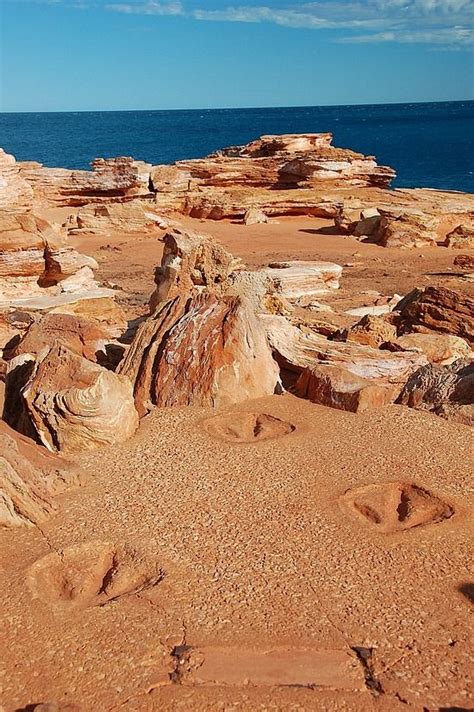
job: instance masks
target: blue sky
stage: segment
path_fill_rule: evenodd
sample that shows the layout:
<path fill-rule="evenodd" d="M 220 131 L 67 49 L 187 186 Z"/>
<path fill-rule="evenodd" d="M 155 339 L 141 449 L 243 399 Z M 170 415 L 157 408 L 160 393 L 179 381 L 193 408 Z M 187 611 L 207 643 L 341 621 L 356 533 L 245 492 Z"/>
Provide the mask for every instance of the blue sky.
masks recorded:
<path fill-rule="evenodd" d="M 1 0 L 0 111 L 44 111 L 277 106 L 455 100 L 474 99 L 473 42 L 474 0 L 327 0 L 315 3 L 294 0 L 65 0 Z"/>

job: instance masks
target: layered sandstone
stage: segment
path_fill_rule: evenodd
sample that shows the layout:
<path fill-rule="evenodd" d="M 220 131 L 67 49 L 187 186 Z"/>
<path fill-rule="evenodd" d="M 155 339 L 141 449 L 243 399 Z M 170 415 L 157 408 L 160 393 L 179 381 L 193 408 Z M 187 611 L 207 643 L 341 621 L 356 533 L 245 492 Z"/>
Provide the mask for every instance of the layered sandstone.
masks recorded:
<path fill-rule="evenodd" d="M 140 327 L 120 371 L 134 383 L 135 404 L 141 416 L 155 406 L 193 405 L 219 407 L 274 393 L 279 385 L 279 371 L 270 351 L 265 334 L 249 302 L 238 297 L 218 297 L 214 294 L 204 292 L 188 299 L 179 297 L 160 303 L 153 314 Z"/>
<path fill-rule="evenodd" d="M 79 469 L 73 467 L 13 430 L 5 422 L 0 420 L 0 527 L 11 527 L 39 525 L 55 512 L 57 508 L 53 497 L 69 487 L 80 483 L 82 478 Z"/>
<path fill-rule="evenodd" d="M 5 403 L 3 417 L 15 429 L 34 438 L 50 451 L 77 452 L 123 441 L 132 435 L 138 426 L 138 416 L 134 406 L 131 381 L 88 360 L 56 341 L 52 347 L 45 347 L 36 358 L 33 354 L 21 354 L 10 361 L 6 381 Z"/>
<path fill-rule="evenodd" d="M 36 203 L 53 206 L 80 206 L 97 202 L 122 202 L 151 196 L 149 182 L 151 165 L 140 161 L 136 161 L 130 157 L 118 157 L 109 159 L 97 158 L 91 163 L 92 171 L 74 170 L 59 168 L 49 168 L 37 163 L 19 163 L 21 177 L 31 186 Z"/>

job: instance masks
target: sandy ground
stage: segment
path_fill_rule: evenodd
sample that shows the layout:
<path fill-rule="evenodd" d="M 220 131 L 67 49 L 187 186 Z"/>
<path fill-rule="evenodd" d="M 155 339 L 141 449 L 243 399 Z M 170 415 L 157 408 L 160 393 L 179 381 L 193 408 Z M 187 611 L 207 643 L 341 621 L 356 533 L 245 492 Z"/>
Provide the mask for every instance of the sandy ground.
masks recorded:
<path fill-rule="evenodd" d="M 138 433 L 129 442 L 80 457 L 88 479 L 84 487 L 60 497 L 60 512 L 41 529 L 0 532 L 2 635 L 0 703 L 4 712 L 30 709 L 39 702 L 75 703 L 82 710 L 422 710 L 467 710 L 473 707 L 468 617 L 473 596 L 470 479 L 473 440 L 469 428 L 396 405 L 357 415 L 318 406 L 286 394 L 246 403 L 220 413 L 188 408 L 156 410 L 144 419 Z M 430 282 L 470 291 L 472 285 L 452 270 L 454 251 L 432 248 L 423 252 L 393 251 L 314 231 L 326 227 L 314 220 L 283 220 L 278 224 L 246 228 L 232 224 L 187 222 L 214 235 L 251 266 L 289 257 L 363 263 L 345 270 L 342 293 L 375 289 L 388 295 Z M 140 238 L 120 235 L 101 239 L 84 237 L 74 240 L 81 250 L 100 257 L 100 276 L 134 292 L 124 303 L 131 317 L 144 310 L 162 250 L 160 235 Z M 293 427 L 275 426 L 275 439 L 234 443 L 225 438 L 238 432 L 241 412 L 270 414 Z M 203 655 L 206 662 L 195 675 L 186 673 L 188 656 Z M 107 583 L 109 554 L 122 579 L 114 590 Z M 122 249 L 99 249 L 108 244 Z"/>

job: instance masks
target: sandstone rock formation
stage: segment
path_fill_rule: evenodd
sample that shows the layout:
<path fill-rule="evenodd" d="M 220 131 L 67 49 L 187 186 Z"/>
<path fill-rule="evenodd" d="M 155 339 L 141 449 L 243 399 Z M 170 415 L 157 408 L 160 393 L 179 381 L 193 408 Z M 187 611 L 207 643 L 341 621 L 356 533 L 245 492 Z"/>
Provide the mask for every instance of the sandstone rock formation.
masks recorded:
<path fill-rule="evenodd" d="M 95 233 L 107 234 L 118 230 L 131 233 L 136 232 L 143 233 L 157 228 L 166 229 L 169 223 L 154 212 L 151 205 L 139 200 L 124 203 L 95 203 L 79 208 L 77 214 L 71 215 L 66 224 L 68 234 Z"/>
<path fill-rule="evenodd" d="M 243 219 L 243 223 L 246 225 L 264 224 L 269 222 L 267 215 L 261 210 L 257 208 L 249 208 L 246 212 Z"/>
<path fill-rule="evenodd" d="M 95 321 L 74 315 L 59 313 L 47 313 L 32 323 L 23 338 L 13 349 L 12 358 L 24 354 L 32 354 L 37 357 L 47 347 L 51 347 L 56 341 L 76 353 L 91 361 L 96 361 L 101 358 L 105 358 L 105 346 L 111 339 L 106 330 Z"/>
<path fill-rule="evenodd" d="M 396 327 L 384 318 L 380 316 L 369 315 L 365 315 L 354 325 L 345 331 L 344 340 L 347 341 L 366 345 L 374 348 L 378 348 L 384 343 L 390 342 L 395 340 L 397 336 Z"/>
<path fill-rule="evenodd" d="M 401 211 L 381 211 L 381 217 L 373 233 L 374 237 L 374 241 L 385 247 L 394 247 L 417 248 L 429 245 L 435 245 L 438 238 L 436 230 L 439 220 L 437 217 L 425 214 L 418 210 L 405 210 Z"/>
<path fill-rule="evenodd" d="M 32 188 L 35 202 L 43 205 L 58 206 L 80 206 L 96 202 L 122 202 L 138 198 L 150 197 L 150 165 L 129 157 L 119 157 L 108 159 L 98 158 L 92 162 L 92 171 L 77 171 L 59 168 L 47 168 L 38 163 L 26 162 L 18 164 L 21 176 Z"/>
<path fill-rule="evenodd" d="M 335 263 L 325 262 L 295 261 L 271 263 L 268 268 L 259 271 L 269 278 L 276 294 L 286 299 L 296 300 L 302 297 L 314 297 L 339 288 L 339 281 L 342 274 L 343 268 Z"/>
<path fill-rule="evenodd" d="M 393 342 L 398 346 L 405 350 L 412 350 L 424 353 L 430 363 L 442 365 L 448 365 L 462 358 L 467 358 L 472 354 L 471 349 L 467 342 L 462 338 L 448 334 L 434 333 L 430 334 L 418 333 L 411 333 L 399 337 Z"/>
<path fill-rule="evenodd" d="M 468 425 L 474 425 L 474 405 L 473 401 L 474 385 L 474 363 L 458 360 L 449 366 L 445 367 L 432 364 L 422 367 L 413 374 L 402 391 L 397 401 L 398 403 L 422 410 L 428 411 L 450 420 Z"/>
<path fill-rule="evenodd" d="M 39 311 L 48 311 L 58 308 L 74 310 L 81 301 L 89 302 L 84 308 L 102 321 L 104 313 L 111 310 L 107 305 L 115 295 L 113 290 L 99 287 L 94 277 L 94 270 L 99 267 L 94 259 L 78 252 L 67 243 L 66 231 L 29 211 L 5 211 L 0 211 L 0 314 L 5 314 L 12 309 Z M 113 319 L 123 328 L 124 314 L 116 306 Z M 7 342 L 2 340 L 0 348 Z M 2 315 L 0 322 L 5 321 Z"/>
<path fill-rule="evenodd" d="M 0 527 L 30 526 L 40 524 L 48 518 L 55 510 L 54 496 L 70 486 L 79 484 L 82 480 L 79 468 L 74 468 L 13 430 L 4 422 L 0 420 Z"/>
<path fill-rule="evenodd" d="M 452 230 L 446 237 L 444 244 L 445 246 L 460 249 L 474 249 L 474 225 L 461 224 Z"/>
<path fill-rule="evenodd" d="M 238 297 L 218 297 L 211 293 L 203 293 L 188 299 L 177 297 L 159 304 L 154 313 L 140 327 L 119 372 L 134 382 L 135 402 L 139 414 L 143 415 L 154 406 L 194 405 L 218 407 L 274 393 L 279 383 L 278 368 L 272 357 L 265 335 L 249 302 Z"/>
<path fill-rule="evenodd" d="M 138 425 L 138 417 L 134 405 L 131 383 L 125 378 L 87 360 L 57 341 L 53 346 L 42 351 L 36 359 L 32 354 L 22 354 L 10 361 L 6 381 L 5 403 L 3 417 L 15 429 L 34 438 L 51 451 L 76 452 L 122 441 L 133 435 Z"/>
<path fill-rule="evenodd" d="M 441 287 L 429 286 L 424 289 L 415 289 L 407 295 L 397 304 L 396 311 L 399 315 L 399 333 L 403 334 L 414 331 L 426 333 L 430 331 L 441 332 L 461 337 L 472 345 L 474 341 L 474 300 L 457 291 Z"/>
<path fill-rule="evenodd" d="M 28 182 L 24 180 L 20 174 L 20 168 L 13 156 L 6 153 L 0 147 L 0 210 L 10 209 L 9 210 L 23 209 L 31 204 L 33 196 L 33 191 Z"/>
<path fill-rule="evenodd" d="M 295 385 L 295 393 L 316 403 L 351 412 L 359 412 L 387 404 L 394 401 L 399 391 L 395 386 L 381 383 L 377 383 L 370 379 L 359 377 L 347 369 L 340 366 L 323 363 L 311 368 L 304 368 Z"/>
<path fill-rule="evenodd" d="M 323 405 L 352 410 L 359 410 L 395 400 L 411 374 L 427 361 L 425 356 L 415 352 L 395 353 L 372 348 L 354 343 L 342 343 L 330 340 L 308 328 L 299 328 L 283 317 L 266 315 L 261 315 L 260 319 L 264 325 L 275 357 L 283 370 L 299 376 L 294 389 L 300 395 Z"/>

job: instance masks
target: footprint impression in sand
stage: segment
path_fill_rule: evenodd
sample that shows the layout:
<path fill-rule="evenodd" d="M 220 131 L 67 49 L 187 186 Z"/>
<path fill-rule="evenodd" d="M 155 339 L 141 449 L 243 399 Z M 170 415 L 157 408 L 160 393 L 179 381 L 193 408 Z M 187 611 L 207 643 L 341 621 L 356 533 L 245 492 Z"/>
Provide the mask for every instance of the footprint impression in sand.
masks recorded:
<path fill-rule="evenodd" d="M 272 415 L 263 413 L 231 412 L 226 414 L 214 416 L 204 422 L 204 428 L 212 435 L 227 442 L 238 443 L 250 443 L 282 437 L 294 431 L 297 427 Z"/>
<path fill-rule="evenodd" d="M 341 499 L 343 506 L 362 521 L 384 533 L 393 533 L 440 522 L 453 516 L 454 510 L 450 505 L 427 490 L 413 483 L 401 482 L 382 482 L 350 490 L 343 495 Z"/>
<path fill-rule="evenodd" d="M 51 553 L 38 560 L 30 567 L 27 580 L 30 589 L 34 596 L 51 605 L 84 608 L 103 605 L 124 595 L 136 593 L 155 585 L 164 578 L 165 572 L 148 552 L 125 544 L 117 544 L 96 541 L 69 547 L 61 551 Z"/>

